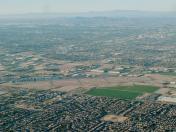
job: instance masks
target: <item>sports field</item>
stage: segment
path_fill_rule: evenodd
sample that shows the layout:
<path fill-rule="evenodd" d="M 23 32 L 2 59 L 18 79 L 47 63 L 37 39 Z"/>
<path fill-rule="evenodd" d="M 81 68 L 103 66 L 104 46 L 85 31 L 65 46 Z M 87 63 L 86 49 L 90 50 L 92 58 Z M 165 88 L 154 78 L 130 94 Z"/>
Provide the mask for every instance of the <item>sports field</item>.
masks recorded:
<path fill-rule="evenodd" d="M 131 86 L 122 86 L 110 87 L 94 88 L 90 90 L 87 92 L 85 93 L 87 94 L 95 96 L 99 96 L 116 97 L 122 99 L 132 99 L 136 98 L 136 97 L 144 94 L 145 93 L 151 93 L 157 90 L 158 88 L 159 87 L 151 86 L 135 85 Z"/>

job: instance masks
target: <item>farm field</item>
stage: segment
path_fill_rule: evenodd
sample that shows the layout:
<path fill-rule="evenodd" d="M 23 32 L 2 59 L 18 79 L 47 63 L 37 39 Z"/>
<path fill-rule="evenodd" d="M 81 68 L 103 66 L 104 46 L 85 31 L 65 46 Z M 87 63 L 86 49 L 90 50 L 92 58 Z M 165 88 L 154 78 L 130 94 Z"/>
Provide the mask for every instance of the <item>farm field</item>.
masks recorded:
<path fill-rule="evenodd" d="M 152 93 L 158 89 L 158 87 L 152 86 L 135 85 L 131 86 L 124 86 L 108 87 L 96 88 L 92 89 L 85 93 L 93 96 L 101 96 L 114 97 L 122 99 L 134 99 L 138 96 L 140 96 L 144 94 L 145 93 Z"/>

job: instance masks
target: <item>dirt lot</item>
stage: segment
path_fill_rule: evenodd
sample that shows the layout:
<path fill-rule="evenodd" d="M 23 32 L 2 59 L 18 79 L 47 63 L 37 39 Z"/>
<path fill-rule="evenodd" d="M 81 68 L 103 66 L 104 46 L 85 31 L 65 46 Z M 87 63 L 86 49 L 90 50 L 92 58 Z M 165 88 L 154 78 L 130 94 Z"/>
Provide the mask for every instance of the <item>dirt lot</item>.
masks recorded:
<path fill-rule="evenodd" d="M 50 89 L 62 91 L 73 91 L 77 89 L 78 88 L 83 88 L 88 89 L 94 87 L 103 87 L 108 86 L 127 85 L 131 85 L 135 84 L 144 85 L 152 85 L 162 87 L 160 88 L 164 87 L 162 83 L 165 81 L 174 81 L 175 79 L 174 77 L 170 77 L 159 75 L 147 74 L 149 75 L 147 75 L 140 77 L 110 77 L 102 78 L 104 77 L 97 78 L 93 78 L 79 79 L 62 80 L 50 81 L 46 81 L 22 83 L 14 84 L 10 83 L 2 84 L 0 86 L 5 87 L 11 87 L 22 88 L 37 89 L 41 89 L 45 90 Z"/>
<path fill-rule="evenodd" d="M 129 118 L 127 117 L 114 115 L 107 115 L 103 117 L 102 120 L 105 121 L 118 122 L 123 122 Z"/>

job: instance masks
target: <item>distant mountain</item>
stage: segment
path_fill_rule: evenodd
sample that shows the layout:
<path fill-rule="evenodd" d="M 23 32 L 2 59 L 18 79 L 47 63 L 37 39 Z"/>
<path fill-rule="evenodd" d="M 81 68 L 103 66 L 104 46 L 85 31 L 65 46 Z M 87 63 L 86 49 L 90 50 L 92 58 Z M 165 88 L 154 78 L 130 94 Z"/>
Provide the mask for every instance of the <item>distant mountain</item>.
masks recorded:
<path fill-rule="evenodd" d="M 176 12 L 164 12 L 148 11 L 144 11 L 128 10 L 116 10 L 114 11 L 108 11 L 94 12 L 78 13 L 65 14 L 67 17 L 67 15 L 70 16 L 68 15 L 73 16 L 88 17 L 176 17 Z"/>
<path fill-rule="evenodd" d="M 175 17 L 176 19 L 176 12 L 168 12 L 146 11 L 127 10 L 116 10 L 112 11 L 100 11 L 98 12 L 94 11 L 90 12 L 74 13 L 32 13 L 16 15 L 8 15 L 10 16 L 2 15 L 0 16 L 2 19 L 2 17 L 6 18 L 11 17 L 24 17 L 30 18 L 37 17 L 35 18 L 50 17 L 48 18 L 57 17 L 131 17 L 129 18 L 138 17 Z"/>

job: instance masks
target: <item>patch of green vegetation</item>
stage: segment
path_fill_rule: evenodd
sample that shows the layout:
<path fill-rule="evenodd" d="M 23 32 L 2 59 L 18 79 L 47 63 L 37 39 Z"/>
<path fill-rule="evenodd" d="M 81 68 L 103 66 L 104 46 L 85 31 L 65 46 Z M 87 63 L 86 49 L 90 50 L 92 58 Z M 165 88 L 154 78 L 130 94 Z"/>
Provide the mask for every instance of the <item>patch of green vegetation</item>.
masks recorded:
<path fill-rule="evenodd" d="M 95 96 L 104 96 L 111 97 L 115 97 L 123 99 L 133 99 L 140 95 L 140 93 L 135 92 L 131 92 L 118 90 L 113 89 L 115 90 L 109 89 L 93 89 L 89 91 L 88 90 L 87 94 Z"/>
<path fill-rule="evenodd" d="M 155 86 L 143 85 L 133 85 L 131 86 L 123 86 L 109 87 L 105 87 L 105 89 L 112 89 L 126 91 L 134 92 L 147 93 L 151 93 L 157 90 L 159 88 Z"/>
<path fill-rule="evenodd" d="M 104 70 L 104 73 L 108 73 L 109 71 L 108 67 L 107 69 L 106 67 Z"/>
<path fill-rule="evenodd" d="M 135 85 L 131 86 L 120 86 L 112 87 L 96 88 L 92 89 L 85 93 L 87 94 L 95 96 L 99 96 L 116 97 L 122 99 L 134 99 L 138 96 L 143 95 L 145 93 L 151 93 L 157 90 L 158 88 L 159 87 L 151 86 L 138 85 Z"/>
<path fill-rule="evenodd" d="M 158 74 L 171 76 L 176 76 L 176 72 L 163 72 Z"/>
<path fill-rule="evenodd" d="M 152 74 L 157 74 L 169 76 L 176 76 L 176 72 L 152 72 Z"/>

